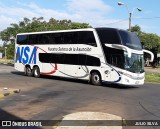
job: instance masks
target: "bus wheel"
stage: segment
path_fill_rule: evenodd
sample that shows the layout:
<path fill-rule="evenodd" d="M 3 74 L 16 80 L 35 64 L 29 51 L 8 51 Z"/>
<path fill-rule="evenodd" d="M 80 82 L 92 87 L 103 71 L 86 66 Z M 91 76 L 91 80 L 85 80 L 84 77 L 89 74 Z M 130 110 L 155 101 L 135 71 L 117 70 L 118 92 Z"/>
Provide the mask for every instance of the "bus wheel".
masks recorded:
<path fill-rule="evenodd" d="M 39 78 L 40 76 L 40 70 L 38 66 L 37 66 L 33 68 L 33 73 L 34 77 Z"/>
<path fill-rule="evenodd" d="M 25 70 L 25 73 L 26 75 L 31 77 L 32 75 L 33 77 L 33 73 L 32 70 L 28 65 Z"/>
<path fill-rule="evenodd" d="M 97 72 L 93 72 L 91 75 L 91 82 L 93 85 L 100 86 L 102 84 L 101 79 L 101 77 L 99 73 Z"/>

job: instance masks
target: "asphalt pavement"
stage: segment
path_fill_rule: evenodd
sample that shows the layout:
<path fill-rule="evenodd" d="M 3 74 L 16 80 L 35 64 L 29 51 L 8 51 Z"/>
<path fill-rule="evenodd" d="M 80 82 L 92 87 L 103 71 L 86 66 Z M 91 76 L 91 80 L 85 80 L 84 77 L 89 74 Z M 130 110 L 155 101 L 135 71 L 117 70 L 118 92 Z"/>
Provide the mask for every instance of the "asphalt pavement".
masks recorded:
<path fill-rule="evenodd" d="M 0 65 L 0 88 L 9 87 L 7 88 L 21 89 L 20 93 L 5 97 L 2 99 L 0 99 L 0 120 L 7 119 L 14 120 L 18 119 L 31 120 L 53 120 L 62 119 L 63 116 L 71 113 L 84 111 L 83 112 L 91 111 L 89 112 L 101 112 L 108 113 L 119 116 L 127 120 L 160 120 L 160 100 L 159 102 L 160 94 L 160 84 L 151 84 L 149 83 L 142 86 L 133 86 L 135 87 L 112 85 L 106 85 L 98 87 L 91 85 L 84 81 L 75 80 L 59 78 L 57 77 L 43 76 L 40 78 L 36 78 L 24 76 L 22 72 L 14 71 L 13 66 L 7 65 Z M 123 128 L 127 129 L 159 129 L 159 126 L 129 126 Z M 52 128 L 50 127 L 40 127 L 43 128 Z"/>

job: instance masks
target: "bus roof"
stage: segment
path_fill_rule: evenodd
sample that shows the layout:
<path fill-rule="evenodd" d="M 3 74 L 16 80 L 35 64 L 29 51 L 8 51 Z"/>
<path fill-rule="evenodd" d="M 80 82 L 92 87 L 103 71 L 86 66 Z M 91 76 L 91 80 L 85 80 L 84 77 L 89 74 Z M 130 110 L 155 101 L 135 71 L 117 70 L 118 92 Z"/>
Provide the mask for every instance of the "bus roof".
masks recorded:
<path fill-rule="evenodd" d="M 16 34 L 18 35 L 31 34 L 38 34 L 51 33 L 65 32 L 70 32 L 83 31 L 92 31 L 96 29 L 92 28 L 85 28 L 83 29 L 74 29 L 66 30 L 62 30 L 48 31 L 44 31 L 36 32 L 22 33 Z"/>
<path fill-rule="evenodd" d="M 100 27 L 96 28 L 89 28 L 77 29 L 63 30 L 47 31 L 35 32 L 22 33 L 16 34 L 19 35 L 34 34 L 38 34 L 51 33 L 65 32 L 70 32 L 83 31 L 88 31 L 99 30 L 103 29 L 116 30 L 120 30 L 122 29 L 113 28 L 103 27 Z M 125 31 L 125 30 L 124 29 L 124 31 Z"/>

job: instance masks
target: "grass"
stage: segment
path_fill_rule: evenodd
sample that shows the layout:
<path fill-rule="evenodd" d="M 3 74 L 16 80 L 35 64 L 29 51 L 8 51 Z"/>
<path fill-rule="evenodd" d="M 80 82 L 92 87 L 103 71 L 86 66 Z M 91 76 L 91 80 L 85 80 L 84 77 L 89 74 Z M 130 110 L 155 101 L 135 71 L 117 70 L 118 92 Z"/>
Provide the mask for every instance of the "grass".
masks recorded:
<path fill-rule="evenodd" d="M 0 64 L 13 64 L 15 62 L 12 60 L 8 60 L 10 59 L 4 60 L 6 59 L 0 59 Z"/>
<path fill-rule="evenodd" d="M 158 73 L 146 73 L 145 78 L 145 82 L 151 82 L 160 83 L 160 74 Z"/>

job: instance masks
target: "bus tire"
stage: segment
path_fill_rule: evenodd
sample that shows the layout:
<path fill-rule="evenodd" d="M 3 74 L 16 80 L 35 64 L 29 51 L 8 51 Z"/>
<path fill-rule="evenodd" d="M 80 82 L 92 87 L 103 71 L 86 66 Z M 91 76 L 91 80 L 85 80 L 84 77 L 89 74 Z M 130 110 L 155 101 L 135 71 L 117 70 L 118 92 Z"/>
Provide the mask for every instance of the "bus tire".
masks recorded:
<path fill-rule="evenodd" d="M 31 68 L 28 66 L 27 66 L 25 70 L 25 74 L 30 77 L 34 76 L 33 75 L 33 72 Z"/>
<path fill-rule="evenodd" d="M 33 73 L 34 77 L 39 78 L 40 76 L 40 70 L 38 66 L 35 66 L 33 69 Z"/>
<path fill-rule="evenodd" d="M 102 83 L 100 74 L 98 72 L 95 72 L 91 73 L 91 83 L 96 86 L 100 86 Z"/>

